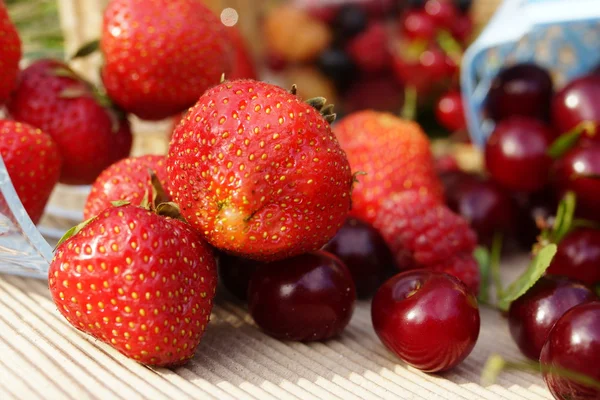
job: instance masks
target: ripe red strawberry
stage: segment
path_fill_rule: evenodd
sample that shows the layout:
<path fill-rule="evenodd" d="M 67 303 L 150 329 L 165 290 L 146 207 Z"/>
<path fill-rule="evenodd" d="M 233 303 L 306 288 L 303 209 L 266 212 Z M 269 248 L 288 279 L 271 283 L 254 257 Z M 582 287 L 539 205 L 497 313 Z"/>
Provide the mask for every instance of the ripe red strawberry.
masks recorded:
<path fill-rule="evenodd" d="M 167 162 L 171 194 L 181 208 L 182 215 L 216 247 L 241 256 L 261 260 L 272 260 L 284 258 L 318 249 L 328 242 L 342 225 L 349 211 L 352 176 L 346 157 L 330 129 L 328 121 L 333 119 L 330 106 L 323 107 L 324 99 L 308 104 L 301 101 L 299 97 L 271 84 L 247 80 L 238 80 L 221 84 L 205 93 L 175 130 L 170 146 Z"/>
<path fill-rule="evenodd" d="M 455 276 L 460 279 L 477 294 L 479 283 L 479 268 L 472 255 L 477 243 L 476 236 L 465 219 L 454 213 L 432 196 L 414 191 L 405 191 L 391 196 L 381 203 L 374 225 L 380 232 L 395 256 L 397 265 L 401 269 L 428 268 L 446 272 Z"/>
<path fill-rule="evenodd" d="M 64 63 L 54 60 L 41 60 L 34 63 L 21 73 L 19 84 L 8 105 L 9 112 L 14 119 L 28 123 L 41 129 L 52 137 L 59 147 L 63 160 L 60 181 L 66 184 L 91 184 L 101 171 L 120 158 L 129 154 L 131 146 L 131 132 L 127 119 L 112 109 L 101 105 L 95 95 L 93 88 L 86 82 L 82 80 Z"/>
<path fill-rule="evenodd" d="M 7 100 L 11 92 L 15 88 L 19 67 L 19 62 L 21 58 L 21 42 L 16 29 L 9 17 L 5 5 L 0 0 L 0 105 L 4 104 Z"/>
<path fill-rule="evenodd" d="M 227 79 L 231 80 L 242 79 L 257 79 L 257 74 L 254 60 L 251 54 L 246 41 L 239 30 L 235 27 L 227 27 L 227 32 L 231 41 L 234 54 L 233 55 L 232 69 L 229 75 L 227 75 Z"/>
<path fill-rule="evenodd" d="M 365 175 L 359 176 L 352 193 L 352 215 L 370 223 L 374 221 L 381 201 L 392 193 L 408 190 L 416 190 L 428 193 L 441 201 L 443 190 L 436 173 L 428 139 L 418 124 L 400 119 L 391 114 L 371 111 L 361 111 L 349 115 L 339 122 L 334 129 L 336 135 L 347 156 L 353 171 L 363 171 Z"/>
<path fill-rule="evenodd" d="M 171 366 L 184 363 L 192 357 L 209 321 L 216 287 L 216 266 L 212 251 L 192 228 L 183 222 L 156 214 L 140 207 L 127 205 L 109 209 L 58 246 L 49 271 L 49 288 L 57 308 L 74 327 L 112 346 L 125 355 L 145 364 L 160 366 Z"/>
<path fill-rule="evenodd" d="M 147 155 L 138 157 L 125 158 L 105 169 L 93 184 L 85 205 L 83 213 L 85 220 L 98 215 L 116 201 L 126 201 L 136 205 L 140 204 L 144 196 L 152 192 L 152 186 L 150 170 L 155 173 L 166 193 L 168 193 L 168 188 L 166 166 L 166 157 L 158 155 Z"/>
<path fill-rule="evenodd" d="M 0 120 L 0 152 L 8 173 L 16 192 L 33 222 L 39 222 L 52 191 L 58 181 L 62 160 L 57 146 L 49 135 L 27 124 L 13 121 Z"/>
<path fill-rule="evenodd" d="M 346 49 L 350 56 L 361 70 L 374 73 L 388 69 L 391 65 L 392 58 L 389 48 L 387 29 L 383 23 L 373 23 L 363 32 L 349 42 Z"/>
<path fill-rule="evenodd" d="M 112 0 L 105 11 L 100 45 L 106 61 L 102 69 L 102 78 L 109 97 L 125 110 L 135 114 L 143 119 L 158 120 L 171 116 L 191 106 L 206 89 L 219 83 L 222 74 L 229 76 L 232 58 L 230 39 L 222 23 L 200 0 Z"/>

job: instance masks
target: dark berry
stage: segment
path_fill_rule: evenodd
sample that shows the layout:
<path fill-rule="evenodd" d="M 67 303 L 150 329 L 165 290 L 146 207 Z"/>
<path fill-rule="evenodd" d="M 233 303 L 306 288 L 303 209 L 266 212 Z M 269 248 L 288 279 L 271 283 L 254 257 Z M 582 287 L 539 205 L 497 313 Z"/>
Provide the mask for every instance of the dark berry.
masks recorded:
<path fill-rule="evenodd" d="M 555 324 L 548 334 L 547 340 L 543 347 L 540 358 L 540 363 L 547 368 L 556 368 L 581 374 L 600 383 L 600 301 L 593 301 L 576 306 L 567 311 Z M 600 398 L 600 389 L 582 384 L 546 370 L 543 373 L 544 379 L 551 393 L 556 399 L 569 400 L 596 400 Z"/>
<path fill-rule="evenodd" d="M 487 99 L 487 109 L 491 117 L 497 121 L 515 115 L 531 117 L 546 120 L 549 114 L 552 91 L 552 81 L 548 72 L 535 64 L 518 64 L 501 71 L 493 81 Z"/>
<path fill-rule="evenodd" d="M 527 292 L 512 303 L 509 310 L 508 318 L 511 335 L 524 355 L 535 360 L 539 360 L 541 350 L 546 340 L 548 333 L 556 321 L 569 309 L 579 304 L 597 299 L 596 295 L 588 288 L 582 284 L 574 282 L 562 277 L 542 277 Z"/>
<path fill-rule="evenodd" d="M 453 368 L 469 355 L 477 340 L 480 328 L 480 319 L 477 301 L 475 297 L 462 282 L 448 274 L 421 269 L 401 273 L 388 280 L 377 292 L 372 301 L 372 320 L 375 331 L 385 346 L 409 365 L 426 372 L 438 372 Z"/>
<path fill-rule="evenodd" d="M 410 39 L 417 40 L 430 40 L 435 37 L 437 30 L 437 25 L 433 18 L 423 10 L 417 9 L 413 10 L 409 10 L 403 15 L 400 23 L 401 31 L 404 35 Z"/>
<path fill-rule="evenodd" d="M 463 13 L 467 13 L 470 9 L 472 5 L 473 1 L 474 0 L 454 0 L 454 3 L 456 7 L 459 11 Z"/>
<path fill-rule="evenodd" d="M 578 78 L 572 81 L 557 93 L 552 101 L 552 119 L 556 129 L 560 134 L 565 133 L 571 130 L 581 122 L 586 121 L 600 123 L 600 75 L 593 74 Z M 599 132 L 586 132 L 586 134 L 593 135 L 596 139 L 600 136 Z"/>
<path fill-rule="evenodd" d="M 488 140 L 485 149 L 485 161 L 487 169 L 494 180 L 507 189 L 514 191 L 533 192 L 539 190 L 547 183 L 552 160 L 546 151 L 554 139 L 554 132 L 540 121 L 531 118 L 515 116 L 499 122 Z"/>
<path fill-rule="evenodd" d="M 250 282 L 248 293 L 248 303 L 250 313 L 259 327 L 272 336 L 284 340 L 313 341 L 329 339 L 341 333 L 349 322 L 354 309 L 356 294 L 351 274 L 346 266 L 336 257 L 324 251 L 318 251 L 279 261 L 262 265 L 255 271 Z"/>
<path fill-rule="evenodd" d="M 220 281 L 227 290 L 239 299 L 245 301 L 247 297 L 248 286 L 253 273 L 260 264 L 256 261 L 246 259 L 237 257 L 223 253 L 220 253 L 218 259 L 218 271 Z"/>
<path fill-rule="evenodd" d="M 460 92 L 452 90 L 444 94 L 438 99 L 435 110 L 435 113 L 438 123 L 451 132 L 466 129 L 466 122 L 464 113 L 464 109 Z"/>
<path fill-rule="evenodd" d="M 265 63 L 268 68 L 273 71 L 278 72 L 283 71 L 287 66 L 287 61 L 281 56 L 280 55 L 273 52 L 270 52 L 266 54 L 265 59 Z"/>
<path fill-rule="evenodd" d="M 495 232 L 509 234 L 515 231 L 517 212 L 516 205 L 508 193 L 491 181 L 472 177 L 464 179 L 457 184 L 454 193 L 448 197 L 447 201 L 450 208 L 465 218 L 476 232 L 480 243 L 491 244 Z"/>
<path fill-rule="evenodd" d="M 600 142 L 583 147 L 575 147 L 557 161 L 554 165 L 551 173 L 553 185 L 559 197 L 563 196 L 566 191 L 573 191 L 577 199 L 577 213 L 582 216 L 600 221 Z"/>
<path fill-rule="evenodd" d="M 427 0 L 424 7 L 425 12 L 431 16 L 434 20 L 436 24 L 439 28 L 446 29 L 451 29 L 454 22 L 458 15 L 457 9 L 455 7 L 451 2 L 443 0 Z"/>
<path fill-rule="evenodd" d="M 335 82 L 338 87 L 344 88 L 352 82 L 357 72 L 357 67 L 350 57 L 343 49 L 336 47 L 332 47 L 321 53 L 318 60 L 318 65 L 322 72 L 333 81 Z"/>
<path fill-rule="evenodd" d="M 359 5 L 347 5 L 342 7 L 341 7 L 334 21 L 335 28 L 339 37 L 345 40 L 350 38 L 362 32 L 367 27 L 368 21 L 368 17 L 365 11 Z"/>
<path fill-rule="evenodd" d="M 412 8 L 423 8 L 425 4 L 426 0 L 406 0 L 406 4 L 407 8 L 411 9 Z"/>
<path fill-rule="evenodd" d="M 537 242 L 537 238 L 540 234 L 541 230 L 551 226 L 558 204 L 556 197 L 550 188 L 547 187 L 540 191 L 530 194 L 519 194 L 515 196 L 519 207 L 518 215 L 519 227 L 516 231 L 518 243 L 522 246 L 524 250 L 530 251 L 533 245 Z"/>
<path fill-rule="evenodd" d="M 577 280 L 589 285 L 600 283 L 600 230 L 595 229 L 581 228 L 570 233 L 562 239 L 558 246 L 558 250 L 549 267 L 546 273 L 568 277 L 572 279 Z"/>
<path fill-rule="evenodd" d="M 323 249 L 338 257 L 348 268 L 353 277 L 358 297 L 364 298 L 370 296 L 388 276 L 387 271 L 393 270 L 394 266 L 393 256 L 379 232 L 370 225 L 360 220 L 350 217 L 334 237 Z"/>

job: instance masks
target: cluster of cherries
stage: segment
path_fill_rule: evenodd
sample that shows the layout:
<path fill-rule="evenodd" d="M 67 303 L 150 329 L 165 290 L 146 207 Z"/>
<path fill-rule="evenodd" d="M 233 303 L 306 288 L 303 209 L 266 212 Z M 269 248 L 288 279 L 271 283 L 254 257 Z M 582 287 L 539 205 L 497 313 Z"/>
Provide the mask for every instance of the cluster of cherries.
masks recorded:
<path fill-rule="evenodd" d="M 335 103 L 337 112 L 346 113 L 367 108 L 398 113 L 403 105 L 406 87 L 415 90 L 420 108 L 432 105 L 439 124 L 451 132 L 466 129 L 458 87 L 459 60 L 471 36 L 473 25 L 469 12 L 471 1 L 459 0 L 365 0 L 363 1 L 307 2 L 306 8 L 297 7 L 284 13 L 277 9 L 265 16 L 267 52 L 266 65 L 273 72 L 289 72 L 301 90 L 309 91 L 311 96 L 332 91 L 322 81 L 332 83 L 335 92 L 330 101 Z M 268 23 L 271 19 L 287 17 L 288 24 Z M 284 37 L 294 37 L 293 52 L 288 50 L 293 44 L 284 43 Z M 300 77 L 296 72 L 301 65 L 304 72 Z M 311 38 L 310 44 L 304 44 L 303 37 Z"/>

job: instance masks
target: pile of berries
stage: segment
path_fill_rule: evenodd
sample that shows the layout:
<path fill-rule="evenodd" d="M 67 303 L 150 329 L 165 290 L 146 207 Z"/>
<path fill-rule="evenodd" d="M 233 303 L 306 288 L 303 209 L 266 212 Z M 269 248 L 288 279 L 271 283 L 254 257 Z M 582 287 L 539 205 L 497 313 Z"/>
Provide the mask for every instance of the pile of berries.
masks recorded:
<path fill-rule="evenodd" d="M 595 225 L 599 218 L 594 203 L 600 193 L 596 133 L 596 75 L 577 79 L 553 96 L 549 74 L 535 66 L 517 66 L 500 73 L 489 96 L 488 112 L 498 122 L 484 152 L 490 177 L 483 178 L 458 171 L 452 163 L 442 172 L 432 156 L 430 141 L 420 125 L 385 112 L 370 110 L 353 111 L 334 124 L 337 115 L 325 98 L 300 96 L 301 84 L 288 89 L 251 79 L 255 73 L 243 41 L 236 30 L 228 30 L 197 0 L 112 0 L 105 12 L 100 45 L 104 58 L 101 91 L 82 79 L 62 61 L 40 60 L 19 73 L 20 44 L 15 30 L 0 4 L 1 45 L 0 98 L 12 119 L 0 121 L 0 149 L 13 183 L 32 219 L 37 220 L 56 181 L 93 184 L 84 211 L 86 220 L 69 231 L 57 246 L 49 271 L 49 287 L 58 310 L 72 325 L 143 364 L 175 367 L 192 358 L 209 322 L 218 282 L 247 305 L 258 328 L 281 340 L 309 341 L 326 340 L 341 334 L 350 321 L 357 298 L 371 298 L 373 328 L 385 346 L 405 362 L 428 373 L 449 370 L 464 360 L 474 348 L 480 329 L 478 297 L 488 289 L 474 254 L 478 244 L 490 244 L 497 233 L 519 234 L 517 219 L 530 214 L 542 229 L 537 256 L 559 246 L 544 278 L 536 256 L 530 273 L 510 287 L 520 292 L 506 305 L 512 335 L 526 356 L 540 360 L 547 383 L 556 398 L 598 398 L 598 388 L 561 371 L 565 369 L 597 381 L 600 349 L 600 302 L 590 287 L 600 281 L 600 232 Z M 311 28 L 294 46 L 269 43 L 292 62 L 318 61 L 325 72 L 328 61 L 352 57 L 351 44 L 383 21 L 364 17 L 377 9 L 343 7 L 329 15 L 293 14 L 291 9 L 279 9 L 277 21 Z M 402 32 L 415 43 L 427 43 L 427 52 L 440 51 L 431 40 L 447 30 L 461 41 L 470 26 L 454 6 L 440 0 L 427 0 L 423 9 L 412 9 L 402 16 Z M 128 157 L 132 141 L 127 114 L 155 121 L 187 110 L 173 131 L 167 155 Z M 349 42 L 334 42 L 330 25 L 354 38 Z M 557 202 L 567 193 L 554 219 Z M 572 197 L 577 199 L 576 218 L 573 213 Z M 286 35 L 272 36 L 285 44 Z"/>

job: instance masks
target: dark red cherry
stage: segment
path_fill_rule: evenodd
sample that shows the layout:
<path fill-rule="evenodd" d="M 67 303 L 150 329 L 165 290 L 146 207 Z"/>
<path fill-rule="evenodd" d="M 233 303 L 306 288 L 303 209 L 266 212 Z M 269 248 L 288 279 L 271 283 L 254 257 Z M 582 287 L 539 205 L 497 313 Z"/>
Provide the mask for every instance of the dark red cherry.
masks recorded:
<path fill-rule="evenodd" d="M 349 217 L 334 238 L 322 249 L 338 257 L 348 268 L 353 277 L 358 297 L 363 298 L 371 296 L 380 285 L 388 276 L 390 271 L 394 269 L 393 256 L 379 232 L 370 225 L 358 219 Z"/>
<path fill-rule="evenodd" d="M 576 306 L 565 313 L 555 324 L 548 335 L 547 340 L 543 347 L 540 358 L 540 363 L 548 368 L 553 368 L 581 374 L 600 383 L 600 301 L 593 301 Z M 600 399 L 600 389 L 579 383 L 554 373 L 543 372 L 544 379 L 551 393 L 556 399 L 569 400 L 595 400 Z"/>
<path fill-rule="evenodd" d="M 438 48 L 433 47 L 419 54 L 417 59 L 404 59 L 400 55 L 396 55 L 393 60 L 393 70 L 396 76 L 403 84 L 413 86 L 421 93 L 425 93 L 441 81 L 451 76 L 453 71 L 448 62 L 446 54 Z"/>
<path fill-rule="evenodd" d="M 595 229 L 581 228 L 570 233 L 559 243 L 557 252 L 550 265 L 547 271 L 548 274 L 558 275 L 568 277 L 572 279 L 577 280 L 589 285 L 600 283 L 600 230 Z"/>
<path fill-rule="evenodd" d="M 241 300 L 246 300 L 250 278 L 260 263 L 255 261 L 229 255 L 224 253 L 220 253 L 218 259 L 218 266 L 219 280 L 228 291 Z"/>
<path fill-rule="evenodd" d="M 547 71 L 534 64 L 518 64 L 501 71 L 493 81 L 487 99 L 487 109 L 491 117 L 496 120 L 501 120 L 514 115 L 533 117 L 544 120 L 548 118 L 552 93 L 552 79 Z"/>
<path fill-rule="evenodd" d="M 512 117 L 498 123 L 487 143 L 485 149 L 485 162 L 492 179 L 507 189 L 512 191 L 533 192 L 538 190 L 546 185 L 552 162 L 547 150 L 554 138 L 554 134 L 551 129 L 541 122 L 527 117 Z"/>
<path fill-rule="evenodd" d="M 588 288 L 582 284 L 571 281 L 563 277 L 542 277 L 527 292 L 512 303 L 509 310 L 508 317 L 510 331 L 514 340 L 523 354 L 531 359 L 539 360 L 541 350 L 546 340 L 548 333 L 556 321 L 569 309 L 579 304 L 597 299 L 596 295 Z"/>
<path fill-rule="evenodd" d="M 464 109 L 460 92 L 455 90 L 452 90 L 442 95 L 438 100 L 435 109 L 435 115 L 438 123 L 451 132 L 466 129 L 466 122 L 464 113 Z"/>
<path fill-rule="evenodd" d="M 401 29 L 401 33 L 410 39 L 426 40 L 430 40 L 435 37 L 438 28 L 434 19 L 423 10 L 417 9 L 413 9 L 407 11 L 402 17 L 400 24 Z"/>
<path fill-rule="evenodd" d="M 435 372 L 447 370 L 456 366 L 469 355 L 477 340 L 480 328 L 480 318 L 476 298 L 462 282 L 448 274 L 422 269 L 403 272 L 389 279 L 377 292 L 372 301 L 372 320 L 375 331 L 385 346 L 408 364 L 425 372 Z"/>
<path fill-rule="evenodd" d="M 314 341 L 329 339 L 341 333 L 349 322 L 354 310 L 356 292 L 349 269 L 336 257 L 324 251 L 318 251 L 283 260 L 261 265 L 251 277 L 248 293 L 248 304 L 250 313 L 259 327 L 272 336 L 283 340 Z"/>
<path fill-rule="evenodd" d="M 575 147 L 556 162 L 553 166 L 551 174 L 552 183 L 558 196 L 561 197 L 568 191 L 572 191 L 576 194 L 577 202 L 577 213 L 584 217 L 600 221 L 600 143 L 580 147 Z"/>
<path fill-rule="evenodd" d="M 451 29 L 454 22 L 459 15 L 458 11 L 456 8 L 451 2 L 443 0 L 428 0 L 425 4 L 424 9 L 427 14 L 430 15 L 439 28 L 446 29 Z"/>
<path fill-rule="evenodd" d="M 466 14 L 458 15 L 452 25 L 451 32 L 453 37 L 457 40 L 463 44 L 468 42 L 473 32 L 473 22 L 470 16 Z"/>
<path fill-rule="evenodd" d="M 557 93 L 552 101 L 552 120 L 556 130 L 562 134 L 568 132 L 580 123 L 586 121 L 600 123 L 600 75 L 596 74 L 592 74 L 578 78 L 572 81 Z M 600 132 L 585 132 L 599 141 Z"/>

